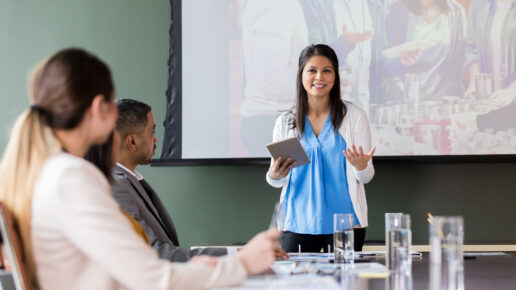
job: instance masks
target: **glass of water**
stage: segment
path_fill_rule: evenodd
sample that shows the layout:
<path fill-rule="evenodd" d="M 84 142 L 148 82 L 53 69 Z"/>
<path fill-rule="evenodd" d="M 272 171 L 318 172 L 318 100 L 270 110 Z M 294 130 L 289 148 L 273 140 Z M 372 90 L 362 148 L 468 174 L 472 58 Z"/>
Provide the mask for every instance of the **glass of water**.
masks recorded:
<path fill-rule="evenodd" d="M 354 263 L 354 234 L 353 230 L 354 224 L 353 225 L 354 218 L 353 214 L 334 214 L 334 247 L 335 263 Z"/>
<path fill-rule="evenodd" d="M 413 281 L 411 273 L 392 273 L 387 279 L 387 285 L 386 290 L 412 290 L 414 289 L 413 285 Z"/>
<path fill-rule="evenodd" d="M 488 73 L 479 73 L 475 75 L 475 83 L 477 98 L 480 99 L 485 99 L 489 97 L 492 93 L 493 89 L 492 88 L 492 78 L 490 74 Z"/>
<path fill-rule="evenodd" d="M 464 232 L 463 225 L 463 218 L 459 216 L 434 216 L 429 226 L 430 242 L 430 290 L 442 289 L 455 290 L 464 290 L 463 247 Z"/>
<path fill-rule="evenodd" d="M 399 213 L 386 213 L 385 216 L 386 250 L 386 266 L 391 272 L 398 273 L 410 273 L 412 261 L 411 256 L 411 222 L 410 215 Z"/>

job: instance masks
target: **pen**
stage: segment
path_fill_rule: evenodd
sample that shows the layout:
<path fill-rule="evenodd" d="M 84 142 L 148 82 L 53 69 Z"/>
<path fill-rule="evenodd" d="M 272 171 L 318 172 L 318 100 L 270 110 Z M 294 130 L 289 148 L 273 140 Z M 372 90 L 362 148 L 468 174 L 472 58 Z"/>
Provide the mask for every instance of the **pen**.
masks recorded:
<path fill-rule="evenodd" d="M 442 220 L 438 220 L 441 222 L 437 225 L 436 225 L 438 229 L 437 230 L 437 234 L 441 240 L 442 239 L 444 238 L 444 235 L 442 231 Z M 429 211 L 427 214 L 427 221 L 428 221 L 430 225 L 432 225 L 434 224 L 434 220 L 433 216 Z"/>
<path fill-rule="evenodd" d="M 367 263 L 371 262 L 371 260 L 366 258 L 356 258 L 352 261 L 356 263 Z M 329 263 L 331 264 L 336 262 L 335 261 L 334 259 L 329 259 Z"/>
<path fill-rule="evenodd" d="M 360 253 L 357 255 L 365 257 L 374 257 L 382 255 L 383 255 L 385 254 L 371 253 Z"/>

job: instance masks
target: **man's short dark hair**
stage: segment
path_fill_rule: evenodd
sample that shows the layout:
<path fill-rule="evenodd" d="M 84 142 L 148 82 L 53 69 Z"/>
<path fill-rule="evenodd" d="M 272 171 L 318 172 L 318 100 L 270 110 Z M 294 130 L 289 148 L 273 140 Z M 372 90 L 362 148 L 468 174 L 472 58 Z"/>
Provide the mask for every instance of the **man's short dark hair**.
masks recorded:
<path fill-rule="evenodd" d="M 147 125 L 148 119 L 147 115 L 151 111 L 151 107 L 144 103 L 135 100 L 129 99 L 117 99 L 115 102 L 118 108 L 119 115 L 117 121 L 116 125 L 116 129 L 120 135 L 123 141 L 129 134 L 137 134 Z"/>

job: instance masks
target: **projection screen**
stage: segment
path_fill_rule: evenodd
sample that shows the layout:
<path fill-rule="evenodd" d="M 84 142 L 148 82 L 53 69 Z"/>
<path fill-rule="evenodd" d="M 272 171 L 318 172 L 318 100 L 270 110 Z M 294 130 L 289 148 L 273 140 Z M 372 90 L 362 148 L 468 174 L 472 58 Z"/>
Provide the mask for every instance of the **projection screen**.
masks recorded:
<path fill-rule="evenodd" d="M 467 156 L 506 155 L 514 157 L 516 150 L 516 1 L 496 0 L 238 0 L 215 1 L 208 0 L 171 0 L 172 10 L 169 71 L 169 87 L 167 93 L 167 115 L 161 160 L 231 160 L 242 161 L 269 157 L 265 145 L 271 142 L 275 120 L 282 112 L 292 109 L 295 103 L 298 60 L 301 50 L 309 44 L 322 43 L 330 45 L 338 54 L 342 99 L 360 106 L 368 115 L 376 156 Z"/>

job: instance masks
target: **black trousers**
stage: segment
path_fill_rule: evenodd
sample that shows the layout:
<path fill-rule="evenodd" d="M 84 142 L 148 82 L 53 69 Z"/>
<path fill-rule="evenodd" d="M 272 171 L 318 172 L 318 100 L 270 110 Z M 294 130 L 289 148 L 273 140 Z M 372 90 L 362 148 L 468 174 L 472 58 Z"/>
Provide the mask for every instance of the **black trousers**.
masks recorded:
<path fill-rule="evenodd" d="M 333 234 L 322 235 L 300 234 L 288 231 L 284 231 L 282 234 L 281 241 L 282 248 L 287 252 L 298 252 L 300 245 L 301 249 L 301 252 L 322 252 L 320 251 L 327 252 L 328 250 L 328 244 L 330 247 L 330 251 L 333 251 Z M 361 251 L 365 240 L 365 235 L 366 231 L 365 228 L 354 228 L 354 251 Z"/>

